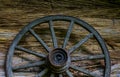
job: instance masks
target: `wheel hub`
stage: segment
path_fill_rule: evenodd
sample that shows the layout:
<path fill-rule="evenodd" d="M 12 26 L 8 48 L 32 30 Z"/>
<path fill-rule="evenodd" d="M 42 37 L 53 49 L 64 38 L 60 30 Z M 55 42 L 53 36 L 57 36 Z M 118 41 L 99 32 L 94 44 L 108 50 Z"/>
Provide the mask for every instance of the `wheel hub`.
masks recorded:
<path fill-rule="evenodd" d="M 61 48 L 57 48 L 53 50 L 49 53 L 48 58 L 48 64 L 50 69 L 54 72 L 59 73 L 64 71 L 69 67 L 70 61 L 70 57 L 68 53 L 68 52 Z"/>

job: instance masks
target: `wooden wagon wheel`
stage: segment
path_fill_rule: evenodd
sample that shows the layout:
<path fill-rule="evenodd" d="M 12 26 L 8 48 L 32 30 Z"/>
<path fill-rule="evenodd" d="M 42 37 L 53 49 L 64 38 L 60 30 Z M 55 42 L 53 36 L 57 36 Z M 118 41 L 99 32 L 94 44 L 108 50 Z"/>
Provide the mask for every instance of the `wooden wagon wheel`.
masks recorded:
<path fill-rule="evenodd" d="M 91 26 L 85 22 L 79 19 L 73 17 L 60 15 L 51 15 L 53 16 L 49 16 L 38 19 L 30 23 L 21 30 L 15 38 L 9 49 L 9 51 L 7 55 L 6 66 L 6 77 L 15 77 L 16 71 L 17 73 L 22 75 L 22 72 L 26 73 L 23 71 L 29 70 L 29 73 L 31 73 L 30 68 L 35 68 L 35 75 L 30 75 L 33 77 L 33 76 L 38 77 L 77 77 L 110 77 L 110 59 L 109 55 L 108 50 L 103 40 L 98 32 Z M 97 40 L 97 41 L 102 53 L 98 54 L 87 55 L 83 56 L 73 56 L 74 52 L 86 42 L 91 38 Z M 19 44 L 23 37 L 27 35 L 26 39 L 27 38 L 30 36 L 27 33 L 31 34 L 41 45 L 45 50 L 47 54 L 46 54 L 39 52 L 30 50 L 29 47 L 26 48 Z M 69 48 L 66 48 L 67 45 L 70 40 L 69 39 L 72 32 L 72 30 L 76 23 L 78 25 L 81 27 L 87 31 L 88 31 L 89 34 L 88 34 L 82 39 L 74 45 Z M 37 27 L 38 24 L 42 24 L 43 23 L 47 23 L 50 31 L 53 45 L 53 48 L 50 48 L 36 32 L 35 33 L 34 27 Z M 54 24 L 53 23 L 58 21 L 62 21 L 69 22 L 68 29 L 66 32 L 64 40 L 62 46 L 58 46 L 58 40 L 57 40 L 54 28 Z M 103 60 L 102 74 L 99 74 L 88 68 L 82 67 L 82 65 L 76 65 L 83 61 L 87 61 L 93 61 L 97 60 L 99 61 Z M 17 58 L 16 52 L 20 52 L 18 54 L 22 52 L 25 53 L 36 56 L 37 57 L 41 59 L 35 60 L 31 60 L 31 62 L 25 63 L 24 62 L 21 66 L 18 60 L 13 61 L 14 59 L 15 54 Z M 100 70 L 95 67 L 94 70 Z M 77 76 L 73 73 L 77 72 Z M 32 57 L 29 57 L 29 59 L 32 59 Z M 41 51 L 43 50 L 38 50 Z M 78 74 L 81 73 L 83 74 Z M 75 39 L 74 37 L 73 39 Z M 16 61 L 16 65 L 15 63 Z M 89 66 L 88 64 L 87 66 Z M 27 77 L 27 75 L 25 76 Z"/>

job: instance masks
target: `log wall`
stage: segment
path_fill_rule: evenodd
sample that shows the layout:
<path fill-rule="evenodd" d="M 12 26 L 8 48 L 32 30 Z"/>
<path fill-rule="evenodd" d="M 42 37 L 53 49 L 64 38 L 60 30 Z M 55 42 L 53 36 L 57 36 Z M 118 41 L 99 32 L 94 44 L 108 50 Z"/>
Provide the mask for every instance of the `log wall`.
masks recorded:
<path fill-rule="evenodd" d="M 17 10 L 8 9 L 10 10 L 2 11 L 0 13 L 1 13 L 0 18 L 0 77 L 4 77 L 4 72 L 5 58 L 8 51 L 8 49 L 10 45 L 12 42 L 12 41 L 18 32 L 27 24 L 33 20 L 37 18 L 39 18 L 47 15 L 45 14 L 37 13 L 31 14 L 33 13 L 28 13 L 25 11 L 19 10 L 15 11 Z M 105 40 L 108 46 L 109 50 L 110 51 L 112 60 L 111 60 L 113 64 L 116 63 L 120 63 L 120 57 L 119 59 L 120 53 L 120 19 L 110 19 L 94 18 L 88 18 L 76 16 L 77 17 L 82 19 L 83 20 L 84 20 L 94 27 L 102 36 Z"/>

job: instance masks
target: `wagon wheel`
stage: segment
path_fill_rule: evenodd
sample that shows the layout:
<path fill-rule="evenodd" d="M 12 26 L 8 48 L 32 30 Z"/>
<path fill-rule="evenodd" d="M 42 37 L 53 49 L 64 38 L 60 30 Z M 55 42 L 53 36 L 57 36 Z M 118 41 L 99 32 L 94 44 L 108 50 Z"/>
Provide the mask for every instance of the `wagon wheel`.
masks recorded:
<path fill-rule="evenodd" d="M 31 68 L 35 68 L 34 72 L 35 71 L 37 71 L 34 76 L 37 77 L 59 77 L 76 77 L 74 73 L 77 72 L 79 77 L 81 76 L 88 77 L 110 77 L 110 60 L 108 51 L 106 46 L 103 40 L 99 34 L 95 29 L 85 22 L 79 19 L 72 17 L 60 15 L 52 15 L 54 16 L 49 16 L 38 19 L 30 23 L 20 31 L 14 40 L 9 49 L 9 51 L 7 55 L 6 66 L 6 77 L 13 77 L 17 76 L 13 73 L 17 72 L 19 74 L 23 74 L 20 72 L 23 72 Z M 97 54 L 87 55 L 83 57 L 84 56 L 72 56 L 76 50 L 80 47 L 91 38 L 97 40 L 99 47 L 100 45 L 101 51 L 103 53 Z M 33 51 L 28 48 L 25 48 L 19 45 L 20 42 L 23 37 L 23 36 L 27 35 L 27 33 L 31 34 L 37 41 L 37 42 L 41 44 L 41 45 L 45 50 L 47 54 L 44 54 L 39 52 Z M 35 27 L 39 24 L 43 24 L 41 23 L 48 23 L 49 31 L 50 29 L 53 44 L 53 48 L 51 48 L 47 45 L 47 41 L 46 44 L 41 37 L 35 32 L 34 27 Z M 88 31 L 88 35 L 87 35 L 81 40 L 69 48 L 66 48 L 70 39 L 69 39 L 72 32 L 73 26 L 75 26 L 75 24 L 76 24 Z M 68 28 L 65 35 L 64 41 L 62 46 L 58 46 L 58 40 L 57 40 L 55 31 L 53 26 L 55 25 L 52 23 L 57 21 L 62 21 L 69 22 Z M 41 59 L 37 60 L 38 61 L 32 60 L 31 61 L 33 62 L 24 63 L 26 64 L 18 65 L 21 63 L 19 63 L 15 66 L 13 66 L 16 61 L 15 62 L 13 61 L 16 51 L 16 50 L 20 50 L 20 52 L 24 52 L 28 54 L 33 55 Z M 76 65 L 77 62 L 79 62 L 78 64 L 83 61 L 87 61 L 86 60 L 88 61 L 101 60 L 99 61 L 103 60 L 102 74 L 95 73 L 90 70 L 92 69 L 88 69 L 81 66 Z M 95 70 L 98 70 L 100 69 L 96 69 L 96 67 L 95 66 Z M 30 73 L 32 72 L 30 71 L 29 71 Z M 29 58 L 30 59 L 33 57 Z M 83 73 L 81 74 L 78 73 Z M 31 76 L 33 77 L 32 74 Z M 40 51 L 42 51 L 41 49 Z M 25 76 L 27 77 L 27 75 Z M 37 69 L 39 70 L 36 70 Z"/>

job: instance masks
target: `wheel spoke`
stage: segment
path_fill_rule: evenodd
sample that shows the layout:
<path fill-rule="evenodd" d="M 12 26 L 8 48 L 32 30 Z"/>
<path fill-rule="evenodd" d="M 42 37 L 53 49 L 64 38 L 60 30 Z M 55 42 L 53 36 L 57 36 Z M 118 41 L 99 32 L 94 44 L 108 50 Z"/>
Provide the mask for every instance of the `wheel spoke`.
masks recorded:
<path fill-rule="evenodd" d="M 98 77 L 102 77 L 98 75 L 94 73 L 93 73 L 88 70 L 81 67 L 76 66 L 72 65 L 70 65 L 71 68 L 75 70 L 83 73 L 89 75 L 87 76 Z"/>
<path fill-rule="evenodd" d="M 14 70 L 22 69 L 27 68 L 38 66 L 40 66 L 46 63 L 44 62 L 46 61 L 37 61 L 37 62 L 25 64 L 25 65 L 18 66 L 14 66 L 13 69 Z"/>
<path fill-rule="evenodd" d="M 38 77 L 43 77 L 48 71 L 47 67 L 46 69 L 45 69 L 42 71 L 37 75 L 35 76 Z"/>
<path fill-rule="evenodd" d="M 66 75 L 67 73 L 68 77 L 74 77 L 70 71 L 68 70 L 66 70 Z"/>
<path fill-rule="evenodd" d="M 66 35 L 64 41 L 62 48 L 65 48 L 69 39 L 70 35 L 71 34 L 74 22 L 73 19 L 70 24 Z"/>
<path fill-rule="evenodd" d="M 102 53 L 101 55 L 91 55 L 82 57 L 78 56 L 80 57 L 76 56 L 78 57 L 73 57 L 72 56 L 71 61 L 77 61 L 88 60 L 99 59 L 103 59 L 105 57 Z"/>
<path fill-rule="evenodd" d="M 59 74 L 59 77 L 63 77 L 63 75 L 61 74 Z"/>
<path fill-rule="evenodd" d="M 55 77 L 55 75 L 53 73 L 49 76 L 51 77 Z"/>
<path fill-rule="evenodd" d="M 34 30 L 31 29 L 29 30 L 31 33 L 41 44 L 47 51 L 48 52 L 51 50 L 49 48 L 44 41 L 36 34 Z"/>
<path fill-rule="evenodd" d="M 21 50 L 28 53 L 35 55 L 39 57 L 44 58 L 46 57 L 46 55 L 39 53 L 38 53 L 34 51 L 29 50 L 20 46 L 16 46 L 15 48 L 19 50 Z"/>
<path fill-rule="evenodd" d="M 51 19 L 49 22 L 50 32 L 51 30 L 52 41 L 55 49 L 56 48 L 58 47 L 57 41 L 53 27 L 53 23 Z"/>
<path fill-rule="evenodd" d="M 91 33 L 88 35 L 83 39 L 71 48 L 69 49 L 69 53 L 72 53 L 74 51 L 84 43 L 90 38 L 93 37 L 93 33 Z"/>

